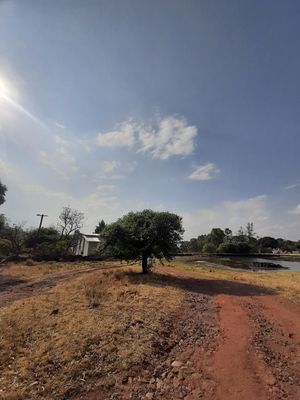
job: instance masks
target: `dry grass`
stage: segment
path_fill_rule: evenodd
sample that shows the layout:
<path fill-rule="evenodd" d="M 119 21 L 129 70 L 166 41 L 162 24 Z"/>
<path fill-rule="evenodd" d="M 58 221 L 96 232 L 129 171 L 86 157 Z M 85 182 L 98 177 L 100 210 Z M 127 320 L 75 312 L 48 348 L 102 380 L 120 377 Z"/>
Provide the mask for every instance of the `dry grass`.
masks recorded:
<path fill-rule="evenodd" d="M 70 271 L 82 271 L 94 269 L 119 268 L 124 266 L 117 262 L 53 262 L 34 262 L 34 265 L 27 266 L 25 261 L 25 264 L 18 263 L 14 264 L 14 263 L 5 266 L 1 272 L 2 276 L 10 276 L 24 280 L 32 280 L 41 278 L 49 275 L 67 272 Z"/>
<path fill-rule="evenodd" d="M 97 382 L 113 375 L 117 377 L 116 371 L 128 371 L 131 367 L 140 363 L 143 358 L 152 351 L 151 345 L 159 335 L 161 323 L 180 303 L 183 294 L 180 290 L 162 285 L 147 285 L 147 278 L 135 273 L 138 269 L 134 267 L 132 272 L 115 270 L 97 271 L 68 283 L 57 287 L 51 291 L 22 301 L 18 301 L 7 307 L 0 309 L 0 399 L 60 399 L 69 398 L 82 391 L 86 392 L 92 389 Z M 33 266 L 27 276 L 38 276 L 37 266 Z"/>
<path fill-rule="evenodd" d="M 190 271 L 195 276 L 216 279 L 232 280 L 237 281 L 250 283 L 263 286 L 268 288 L 275 289 L 280 294 L 295 302 L 300 302 L 300 272 L 291 271 L 261 272 L 239 271 L 241 270 L 236 271 L 221 267 L 215 268 L 207 266 L 201 263 L 201 265 L 191 262 L 193 259 L 177 257 L 168 265 L 181 269 Z"/>

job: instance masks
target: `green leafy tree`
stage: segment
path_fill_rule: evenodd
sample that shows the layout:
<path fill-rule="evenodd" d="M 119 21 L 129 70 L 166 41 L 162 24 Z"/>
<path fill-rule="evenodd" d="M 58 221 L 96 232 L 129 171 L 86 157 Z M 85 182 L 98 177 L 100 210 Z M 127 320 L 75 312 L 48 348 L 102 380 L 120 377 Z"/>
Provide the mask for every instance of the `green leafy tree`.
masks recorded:
<path fill-rule="evenodd" d="M 97 234 L 100 234 L 106 226 L 106 225 L 103 219 L 98 223 L 98 225 L 96 227 L 94 232 Z"/>
<path fill-rule="evenodd" d="M 278 248 L 278 242 L 275 238 L 271 237 L 263 237 L 259 239 L 258 240 L 258 249 L 262 252 L 269 252 L 273 249 Z"/>
<path fill-rule="evenodd" d="M 211 243 L 206 243 L 203 247 L 203 252 L 206 253 L 216 253 L 217 249 L 215 245 L 214 244 L 210 242 Z"/>
<path fill-rule="evenodd" d="M 26 235 L 24 229 L 24 224 L 15 224 L 12 226 L 7 226 L 3 235 L 4 238 L 10 241 L 11 245 L 11 252 L 15 255 L 19 255 L 22 251 L 24 247 L 25 239 Z"/>
<path fill-rule="evenodd" d="M 231 242 L 232 238 L 232 230 L 228 229 L 230 228 L 225 228 L 224 232 L 225 234 L 224 242 Z"/>
<path fill-rule="evenodd" d="M 47 227 L 43 228 L 43 227 L 39 230 L 40 229 L 35 229 L 28 232 L 27 233 L 25 243 L 26 247 L 32 248 L 42 243 L 52 243 L 56 242 L 60 239 L 60 235 L 58 231 L 53 227 Z"/>
<path fill-rule="evenodd" d="M 225 234 L 223 230 L 219 228 L 213 228 L 210 233 L 209 236 L 209 242 L 213 244 L 213 245 L 217 247 L 224 242 Z"/>
<path fill-rule="evenodd" d="M 7 187 L 3 184 L 2 183 L 0 179 L 0 205 L 2 205 L 5 201 L 5 196 L 7 191 Z"/>
<path fill-rule="evenodd" d="M 203 248 L 206 243 L 208 243 L 209 239 L 209 235 L 202 234 L 204 235 L 199 235 L 198 238 L 198 244 L 200 253 L 202 250 L 203 252 Z"/>
<path fill-rule="evenodd" d="M 167 212 L 156 212 L 148 209 L 140 212 L 131 212 L 121 218 L 114 223 L 106 226 L 100 235 L 103 245 L 103 250 L 107 252 L 113 257 L 126 260 L 142 260 L 142 272 L 147 273 L 149 269 L 148 266 L 148 259 L 154 257 L 160 260 L 164 258 L 170 260 L 174 254 L 178 251 L 178 247 L 181 241 L 184 230 L 182 226 L 182 218 L 175 214 Z"/>

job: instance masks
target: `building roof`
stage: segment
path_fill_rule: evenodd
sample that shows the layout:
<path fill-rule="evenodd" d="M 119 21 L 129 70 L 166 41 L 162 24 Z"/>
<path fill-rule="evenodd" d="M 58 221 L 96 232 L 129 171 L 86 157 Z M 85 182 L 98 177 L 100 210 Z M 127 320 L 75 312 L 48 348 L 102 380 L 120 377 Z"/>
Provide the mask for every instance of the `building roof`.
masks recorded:
<path fill-rule="evenodd" d="M 84 238 L 87 242 L 100 242 L 99 236 L 96 234 L 82 234 Z"/>

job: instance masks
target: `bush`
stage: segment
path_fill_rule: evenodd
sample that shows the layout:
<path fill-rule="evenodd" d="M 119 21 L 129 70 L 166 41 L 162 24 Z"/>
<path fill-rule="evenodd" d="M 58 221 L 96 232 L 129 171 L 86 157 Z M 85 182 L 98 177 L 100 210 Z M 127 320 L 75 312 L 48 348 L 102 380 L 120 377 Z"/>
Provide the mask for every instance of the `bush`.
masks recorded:
<path fill-rule="evenodd" d="M 84 283 L 84 291 L 90 308 L 94 308 L 99 307 L 101 301 L 107 294 L 107 290 L 103 283 L 104 282 L 100 279 L 96 279 L 92 277 L 93 278 L 87 279 Z"/>
<path fill-rule="evenodd" d="M 233 254 L 237 252 L 237 246 L 235 244 L 231 243 L 223 243 L 219 245 L 218 250 L 217 248 L 218 253 L 226 253 Z"/>
<path fill-rule="evenodd" d="M 63 240 L 62 240 L 55 243 L 42 243 L 38 245 L 37 246 L 34 252 L 34 258 L 37 260 L 57 261 L 65 255 L 66 255 L 68 247 L 67 243 Z"/>
<path fill-rule="evenodd" d="M 58 241 L 59 241 L 60 235 L 58 231 L 54 228 L 52 227 L 48 227 L 50 228 L 41 228 L 40 230 L 36 229 L 33 230 L 28 232 L 27 235 L 25 243 L 26 247 L 31 248 L 43 243 L 54 243 Z"/>
<path fill-rule="evenodd" d="M 0 256 L 4 256 L 5 257 L 9 255 L 11 253 L 12 245 L 11 241 L 6 239 L 0 239 Z"/>
<path fill-rule="evenodd" d="M 203 248 L 203 252 L 206 253 L 215 253 L 216 251 L 216 246 L 212 243 L 208 243 L 204 245 Z"/>
<path fill-rule="evenodd" d="M 31 266 L 35 265 L 34 261 L 31 259 L 27 259 L 24 264 L 27 266 Z"/>

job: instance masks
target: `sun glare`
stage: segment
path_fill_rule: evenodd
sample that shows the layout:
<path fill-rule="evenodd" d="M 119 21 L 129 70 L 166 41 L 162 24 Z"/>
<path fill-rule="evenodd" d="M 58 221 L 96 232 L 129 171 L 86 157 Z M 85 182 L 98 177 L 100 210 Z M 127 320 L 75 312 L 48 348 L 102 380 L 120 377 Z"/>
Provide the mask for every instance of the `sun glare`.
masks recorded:
<path fill-rule="evenodd" d="M 13 94 L 13 90 L 9 82 L 3 78 L 0 78 L 0 97 L 6 98 L 10 98 L 12 95 Z"/>

